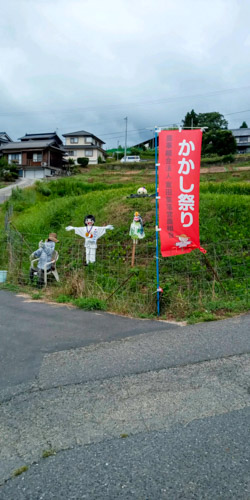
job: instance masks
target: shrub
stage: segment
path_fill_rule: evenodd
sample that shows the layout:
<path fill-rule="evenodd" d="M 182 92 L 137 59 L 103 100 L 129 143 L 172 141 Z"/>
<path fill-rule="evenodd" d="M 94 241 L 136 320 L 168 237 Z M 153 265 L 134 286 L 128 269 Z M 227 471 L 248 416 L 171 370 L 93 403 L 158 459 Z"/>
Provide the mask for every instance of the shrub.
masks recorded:
<path fill-rule="evenodd" d="M 9 182 L 16 180 L 18 177 L 18 166 L 15 164 L 8 164 L 8 162 L 6 158 L 1 158 L 0 161 L 0 179 Z"/>
<path fill-rule="evenodd" d="M 83 167 L 83 168 L 87 167 L 89 162 L 89 158 L 81 157 L 80 156 L 77 160 L 77 163 Z"/>
<path fill-rule="evenodd" d="M 51 191 L 47 185 L 40 181 L 37 181 L 35 187 L 36 191 L 40 193 L 44 196 L 49 196 L 51 195 Z"/>
<path fill-rule="evenodd" d="M 134 155 L 140 155 L 142 152 L 143 151 L 142 148 L 136 147 L 132 147 L 131 150 L 131 154 Z"/>
<path fill-rule="evenodd" d="M 235 158 L 233 154 L 223 155 L 225 156 L 219 156 L 211 154 L 212 155 L 204 154 L 206 155 L 202 155 L 201 161 L 201 165 L 215 165 L 217 164 L 222 165 L 226 163 L 233 163 L 235 160 Z"/>
<path fill-rule="evenodd" d="M 233 154 L 227 154 L 229 155 L 225 155 L 223 158 L 223 162 L 226 163 L 233 163 L 235 160 L 235 158 Z"/>

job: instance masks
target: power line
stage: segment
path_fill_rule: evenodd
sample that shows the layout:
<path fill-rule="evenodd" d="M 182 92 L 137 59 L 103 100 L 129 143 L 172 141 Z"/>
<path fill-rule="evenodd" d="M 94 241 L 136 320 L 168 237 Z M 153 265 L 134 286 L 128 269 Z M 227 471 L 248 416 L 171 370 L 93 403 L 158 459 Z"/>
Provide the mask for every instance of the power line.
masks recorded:
<path fill-rule="evenodd" d="M 224 114 L 224 116 L 227 116 L 237 114 L 248 112 L 250 112 L 250 110 L 248 109 L 246 110 L 245 110 L 234 112 Z"/>
<path fill-rule="evenodd" d="M 69 114 L 85 111 L 89 111 L 98 110 L 103 108 L 114 109 L 124 108 L 126 106 L 135 106 L 156 105 L 186 99 L 190 99 L 202 97 L 202 98 L 217 95 L 223 93 L 233 92 L 236 91 L 250 89 L 250 86 L 243 87 L 239 87 L 226 89 L 217 90 L 206 93 L 202 93 L 190 95 L 173 96 L 171 97 L 154 100 L 149 100 L 137 102 L 131 102 L 115 104 L 98 105 L 86 107 L 79 107 L 76 109 L 72 109 L 68 110 L 64 109 L 49 109 L 46 114 L 65 113 Z M 29 114 L 45 114 L 44 107 L 41 111 L 37 110 L 25 111 L 8 111 L 0 113 L 0 116 L 7 116 Z"/>

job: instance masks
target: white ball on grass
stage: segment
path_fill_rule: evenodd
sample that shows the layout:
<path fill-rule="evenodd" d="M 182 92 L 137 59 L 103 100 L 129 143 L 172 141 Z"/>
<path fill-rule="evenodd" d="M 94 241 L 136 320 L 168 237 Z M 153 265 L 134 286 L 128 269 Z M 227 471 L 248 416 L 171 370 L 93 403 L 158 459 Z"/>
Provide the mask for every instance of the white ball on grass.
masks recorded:
<path fill-rule="evenodd" d="M 137 190 L 137 194 L 142 195 L 146 195 L 147 193 L 147 189 L 145 187 L 141 187 Z"/>

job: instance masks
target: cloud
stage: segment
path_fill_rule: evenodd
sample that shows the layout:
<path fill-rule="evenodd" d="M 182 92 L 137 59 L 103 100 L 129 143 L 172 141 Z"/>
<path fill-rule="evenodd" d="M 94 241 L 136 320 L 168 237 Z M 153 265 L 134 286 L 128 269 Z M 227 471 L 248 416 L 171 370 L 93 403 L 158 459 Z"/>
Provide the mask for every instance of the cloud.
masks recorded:
<path fill-rule="evenodd" d="M 112 131 L 120 134 L 124 125 L 123 117 L 129 115 L 129 129 L 142 129 L 158 124 L 176 123 L 181 121 L 187 111 L 194 107 L 197 112 L 216 111 L 228 113 L 248 108 L 249 89 L 239 90 L 248 85 L 249 79 L 248 57 L 249 47 L 248 20 L 250 12 L 250 6 L 248 0 L 188 0 L 157 0 L 153 2 L 146 0 L 74 0 L 70 2 L 63 0 L 13 0 L 2 5 L 0 22 L 1 38 L 0 106 L 4 115 L 0 113 L 0 127 L 15 138 L 21 136 L 25 131 L 36 132 L 59 129 L 60 133 L 83 129 L 102 135 Z M 250 114 L 231 115 L 230 124 L 237 126 L 245 119 L 250 121 Z M 129 143 L 135 142 L 149 132 L 141 132 L 129 134 Z M 106 142 L 110 145 L 117 141 L 111 133 Z M 232 92 L 213 92 L 231 88 L 239 89 Z"/>

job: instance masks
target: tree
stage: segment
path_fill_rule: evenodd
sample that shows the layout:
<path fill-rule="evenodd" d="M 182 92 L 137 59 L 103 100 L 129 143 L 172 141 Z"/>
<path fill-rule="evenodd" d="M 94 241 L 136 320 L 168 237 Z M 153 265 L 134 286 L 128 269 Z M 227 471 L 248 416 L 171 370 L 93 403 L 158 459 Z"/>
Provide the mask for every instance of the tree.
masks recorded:
<path fill-rule="evenodd" d="M 89 162 L 89 158 L 81 157 L 80 156 L 77 160 L 77 162 L 80 166 L 81 164 L 81 167 L 87 167 Z"/>
<path fill-rule="evenodd" d="M 225 119 L 223 115 L 218 112 L 211 112 L 207 113 L 199 113 L 198 116 L 198 126 L 203 127 L 208 127 L 208 130 L 218 130 L 223 129 L 221 130 L 226 130 L 228 126 L 228 122 Z"/>
<path fill-rule="evenodd" d="M 227 155 L 236 153 L 237 149 L 236 141 L 231 131 L 229 130 L 218 130 L 210 130 L 203 134 L 202 145 L 202 154 L 215 154 L 219 156 Z"/>
<path fill-rule="evenodd" d="M 198 115 L 192 108 L 191 112 L 187 112 L 187 113 L 185 116 L 184 120 L 182 120 L 183 127 L 188 128 L 197 127 L 198 125 Z"/>
<path fill-rule="evenodd" d="M 244 121 L 243 121 L 241 126 L 239 127 L 242 128 L 248 128 L 248 126 L 246 122 Z"/>

